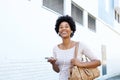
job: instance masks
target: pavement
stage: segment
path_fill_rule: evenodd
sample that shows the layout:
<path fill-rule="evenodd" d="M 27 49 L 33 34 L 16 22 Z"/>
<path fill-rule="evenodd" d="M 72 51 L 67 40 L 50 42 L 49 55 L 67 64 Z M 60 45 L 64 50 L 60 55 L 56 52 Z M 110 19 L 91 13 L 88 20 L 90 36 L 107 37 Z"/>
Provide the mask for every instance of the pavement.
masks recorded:
<path fill-rule="evenodd" d="M 112 77 L 105 80 L 120 80 L 120 75 L 119 75 Z"/>
<path fill-rule="evenodd" d="M 102 76 L 98 79 L 96 80 L 120 80 L 120 73 L 115 73 L 117 74 L 113 73 L 115 74 L 106 75 Z"/>

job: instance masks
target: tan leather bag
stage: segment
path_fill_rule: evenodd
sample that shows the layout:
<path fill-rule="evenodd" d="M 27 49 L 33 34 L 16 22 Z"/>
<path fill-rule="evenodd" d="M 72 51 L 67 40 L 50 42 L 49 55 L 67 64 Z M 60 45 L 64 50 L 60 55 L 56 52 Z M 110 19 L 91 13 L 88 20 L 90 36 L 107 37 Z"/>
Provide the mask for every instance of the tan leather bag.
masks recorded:
<path fill-rule="evenodd" d="M 69 74 L 70 72 L 70 78 L 69 76 L 68 80 L 93 80 L 98 77 L 100 76 L 100 72 L 98 68 L 97 67 L 95 68 L 80 68 L 76 66 L 74 66 L 70 69 Z M 75 48 L 75 58 L 77 58 L 78 45 L 79 45 L 78 43 L 77 46 Z M 86 56 L 85 58 L 87 58 Z M 86 61 L 87 61 L 87 60 L 86 59 Z"/>

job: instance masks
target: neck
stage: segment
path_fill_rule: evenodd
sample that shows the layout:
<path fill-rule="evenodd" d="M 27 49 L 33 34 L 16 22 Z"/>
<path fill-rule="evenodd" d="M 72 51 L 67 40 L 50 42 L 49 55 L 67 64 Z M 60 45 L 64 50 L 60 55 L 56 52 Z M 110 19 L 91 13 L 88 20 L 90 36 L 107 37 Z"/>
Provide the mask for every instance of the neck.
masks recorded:
<path fill-rule="evenodd" d="M 64 49 L 67 49 L 71 47 L 72 43 L 73 42 L 69 39 L 63 39 L 63 41 L 62 45 Z"/>

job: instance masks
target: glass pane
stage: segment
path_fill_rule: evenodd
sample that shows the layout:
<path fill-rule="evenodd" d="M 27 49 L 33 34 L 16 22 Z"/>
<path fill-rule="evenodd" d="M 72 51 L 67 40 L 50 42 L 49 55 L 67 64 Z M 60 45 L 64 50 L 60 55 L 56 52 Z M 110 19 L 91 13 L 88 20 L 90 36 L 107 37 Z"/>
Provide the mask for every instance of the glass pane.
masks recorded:
<path fill-rule="evenodd" d="M 48 8 L 52 9 L 52 10 L 61 14 L 63 14 L 63 0 L 43 0 L 43 5 L 47 7 Z"/>
<path fill-rule="evenodd" d="M 73 4 L 72 5 L 72 9 L 71 12 L 72 10 L 71 14 L 74 20 L 83 25 L 83 11 L 77 7 Z"/>
<path fill-rule="evenodd" d="M 107 70 L 106 59 L 107 61 L 106 56 L 106 45 L 101 45 L 102 58 L 102 75 L 106 75 L 107 74 Z"/>
<path fill-rule="evenodd" d="M 88 16 L 88 28 L 92 30 L 96 31 L 96 27 L 95 23 L 96 23 L 94 18 L 89 15 Z"/>

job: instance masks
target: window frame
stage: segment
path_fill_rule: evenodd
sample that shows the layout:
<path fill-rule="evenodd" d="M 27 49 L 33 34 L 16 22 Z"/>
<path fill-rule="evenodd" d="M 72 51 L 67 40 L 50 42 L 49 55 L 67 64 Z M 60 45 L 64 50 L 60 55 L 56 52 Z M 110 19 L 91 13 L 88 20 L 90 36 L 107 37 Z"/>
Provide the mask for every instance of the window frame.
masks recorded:
<path fill-rule="evenodd" d="M 120 23 L 120 15 L 115 9 L 114 13 L 114 17 L 117 22 Z"/>
<path fill-rule="evenodd" d="M 96 32 L 96 18 L 92 15 L 90 13 L 88 13 L 88 27 L 91 30 L 95 32 Z M 94 26 L 91 26 L 89 25 L 89 21 L 92 21 L 91 19 L 93 19 L 94 20 L 94 24 L 93 24 Z M 89 20 L 89 18 L 92 18 Z"/>
<path fill-rule="evenodd" d="M 82 25 L 83 25 L 83 18 L 84 17 L 83 14 L 84 14 L 83 11 L 84 9 L 80 7 L 80 6 L 73 2 L 71 4 L 71 15 L 76 22 Z M 80 17 L 78 16 L 80 18 L 82 18 L 82 19 L 78 19 L 81 21 L 76 20 L 76 19 L 73 15 L 72 13 L 73 9 L 72 11 L 72 6 L 76 7 L 80 12 L 81 14 L 80 13 Z M 81 12 L 82 12 L 83 13 L 81 13 Z M 82 15 L 82 16 L 81 17 L 81 15 Z"/>
<path fill-rule="evenodd" d="M 63 3 L 62 3 L 62 12 L 60 11 L 60 12 L 58 12 L 59 10 L 57 11 L 52 8 L 48 7 L 48 6 L 44 5 L 44 2 L 45 0 L 42 0 L 42 6 L 44 8 L 59 15 L 57 14 L 63 15 L 64 14 L 64 0 L 62 0 L 63 1 Z M 57 0 L 60 1 L 60 0 Z M 52 1 L 51 2 L 52 2 Z M 60 13 L 61 12 L 61 13 Z"/>

